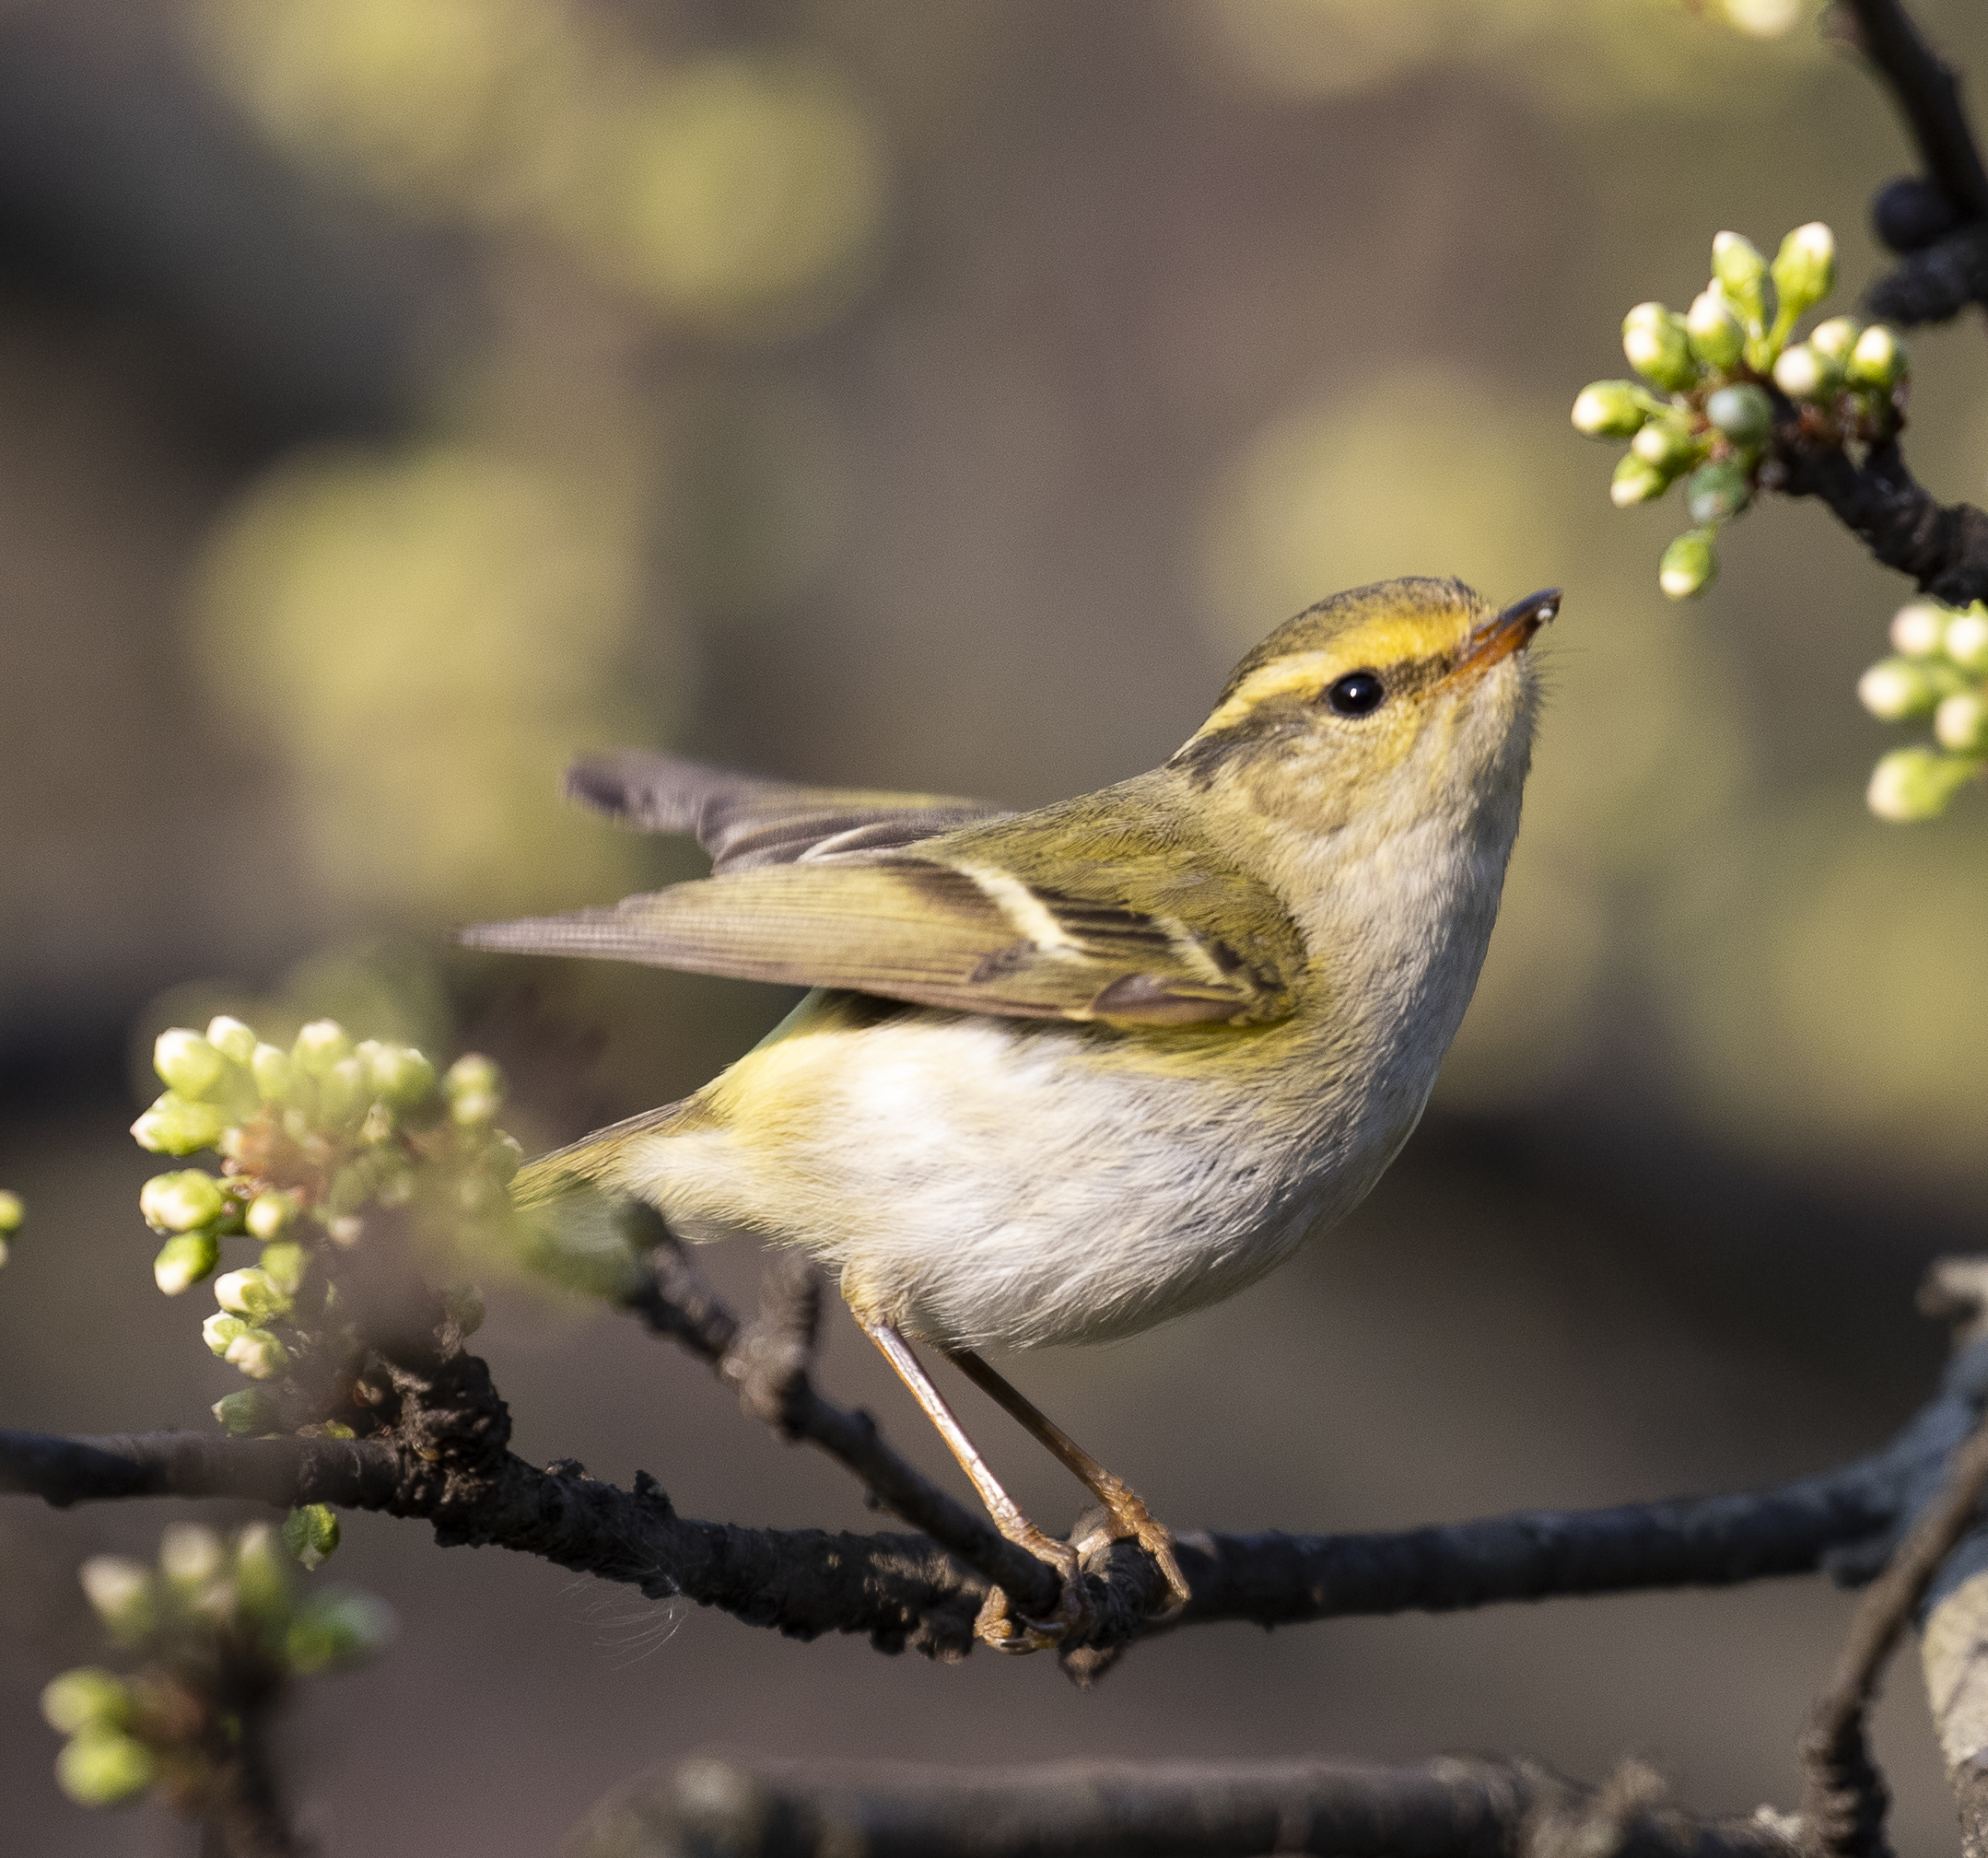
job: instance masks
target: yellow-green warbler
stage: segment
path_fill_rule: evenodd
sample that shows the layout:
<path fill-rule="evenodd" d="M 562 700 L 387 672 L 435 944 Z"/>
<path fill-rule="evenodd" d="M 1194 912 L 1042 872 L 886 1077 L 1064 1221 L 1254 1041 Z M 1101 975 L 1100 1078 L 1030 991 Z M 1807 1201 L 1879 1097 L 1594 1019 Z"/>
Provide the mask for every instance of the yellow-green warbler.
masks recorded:
<path fill-rule="evenodd" d="M 1495 612 L 1458 580 L 1405 578 L 1334 596 L 1280 628 L 1238 665 L 1206 724 L 1162 767 L 1100 791 L 1020 814 L 942 797 L 801 788 L 639 752 L 580 761 L 568 778 L 573 796 L 642 828 L 695 834 L 715 860 L 713 876 L 602 909 L 471 929 L 484 949 L 614 958 L 813 987 L 777 1031 L 694 1096 L 606 1128 L 525 1169 L 518 1190 L 530 1202 L 635 1196 L 696 1243 L 743 1231 L 803 1248 L 838 1274 L 842 1296 L 944 1435 L 1003 1532 L 1065 1572 L 1063 1605 L 1045 1622 L 1011 1618 L 998 1595 L 980 1621 L 983 1639 L 1016 1650 L 1056 1643 L 1082 1611 L 1078 1550 L 1036 1530 L 1001 1490 L 907 1345 L 930 1343 L 986 1388 L 1082 1479 L 1187 1598 L 1169 1535 L 1133 1493 L 1048 1422 L 973 1351 L 1121 1338 L 1240 1291 L 1364 1197 L 1416 1125 L 1480 971 L 1517 825 L 1536 707 L 1536 676 L 1525 649 L 1560 603 L 1548 590 Z"/>

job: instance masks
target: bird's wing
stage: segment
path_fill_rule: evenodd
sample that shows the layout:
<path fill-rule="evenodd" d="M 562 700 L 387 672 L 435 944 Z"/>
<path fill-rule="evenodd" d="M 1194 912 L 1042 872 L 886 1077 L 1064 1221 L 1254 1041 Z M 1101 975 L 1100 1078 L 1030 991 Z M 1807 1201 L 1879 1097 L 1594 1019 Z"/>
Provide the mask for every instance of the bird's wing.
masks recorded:
<path fill-rule="evenodd" d="M 957 797 L 814 788 L 783 782 L 656 753 L 628 750 L 579 758 L 565 777 L 567 797 L 628 824 L 654 832 L 692 834 L 712 859 L 715 873 L 860 852 L 895 849 L 972 823 L 1003 816 L 1001 810 Z"/>
<path fill-rule="evenodd" d="M 926 1005 L 995 1014 L 1141 1025 L 1258 1022 L 1285 1016 L 1307 959 L 1302 935 L 1277 896 L 1220 858 L 1187 821 L 1148 803 L 1120 811 L 1109 792 L 1023 816 L 973 824 L 911 849 L 739 868 L 607 908 L 472 929 L 463 937 L 472 946 L 519 952 L 597 956 L 794 985 L 847 988 Z"/>

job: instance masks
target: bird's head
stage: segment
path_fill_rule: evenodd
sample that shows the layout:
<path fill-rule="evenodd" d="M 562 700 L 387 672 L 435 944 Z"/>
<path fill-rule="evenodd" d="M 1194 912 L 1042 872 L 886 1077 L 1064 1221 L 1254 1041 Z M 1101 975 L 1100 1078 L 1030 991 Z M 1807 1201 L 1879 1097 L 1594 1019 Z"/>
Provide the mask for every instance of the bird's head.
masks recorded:
<path fill-rule="evenodd" d="M 1558 590 L 1535 593 L 1498 612 L 1459 580 L 1408 577 L 1333 595 L 1281 626 L 1237 665 L 1208 721 L 1177 754 L 1173 763 L 1207 792 L 1225 791 L 1257 811 L 1314 830 L 1333 830 L 1362 819 L 1392 830 L 1438 814 L 1472 815 L 1508 798 L 1514 817 L 1527 765 L 1538 680 L 1526 649 L 1559 608 Z"/>

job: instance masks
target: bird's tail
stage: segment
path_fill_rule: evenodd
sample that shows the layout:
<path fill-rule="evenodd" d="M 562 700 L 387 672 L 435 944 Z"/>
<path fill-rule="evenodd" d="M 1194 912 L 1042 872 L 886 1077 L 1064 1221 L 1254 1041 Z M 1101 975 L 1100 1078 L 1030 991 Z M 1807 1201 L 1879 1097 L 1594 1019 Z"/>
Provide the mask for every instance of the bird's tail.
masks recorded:
<path fill-rule="evenodd" d="M 687 1104 L 669 1104 L 609 1126 L 524 1166 L 512 1183 L 512 1201 L 530 1236 L 528 1243 L 534 1268 L 577 1289 L 614 1297 L 634 1268 L 637 1248 L 632 1240 L 629 1209 L 636 1197 L 627 1164 L 631 1143 L 680 1119 Z"/>

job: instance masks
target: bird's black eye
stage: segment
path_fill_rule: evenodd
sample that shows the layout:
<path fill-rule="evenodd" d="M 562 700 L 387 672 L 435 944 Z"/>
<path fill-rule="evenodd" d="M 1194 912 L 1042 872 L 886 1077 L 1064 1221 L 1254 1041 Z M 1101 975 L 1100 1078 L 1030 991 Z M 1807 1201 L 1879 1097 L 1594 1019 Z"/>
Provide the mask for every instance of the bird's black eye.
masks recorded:
<path fill-rule="evenodd" d="M 1340 716 L 1360 717 L 1372 713 L 1384 700 L 1386 690 L 1379 677 L 1370 671 L 1357 671 L 1339 678 L 1327 689 L 1326 697 L 1333 711 Z"/>

